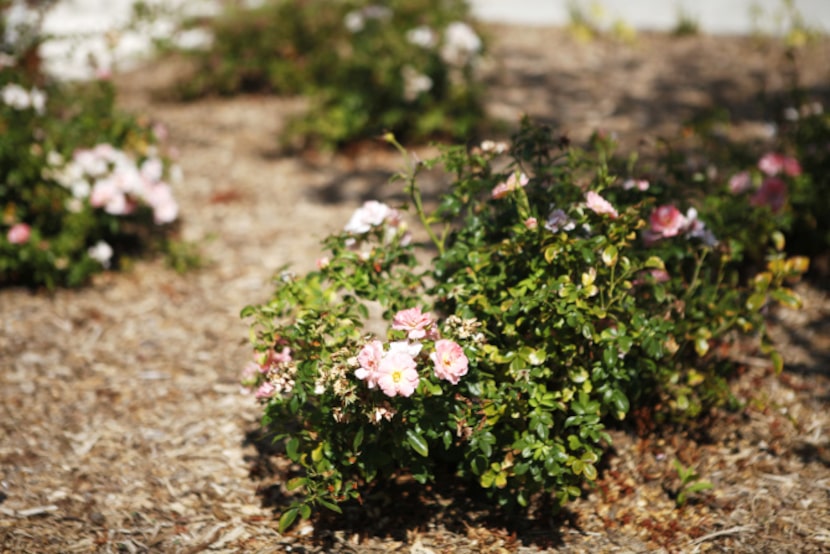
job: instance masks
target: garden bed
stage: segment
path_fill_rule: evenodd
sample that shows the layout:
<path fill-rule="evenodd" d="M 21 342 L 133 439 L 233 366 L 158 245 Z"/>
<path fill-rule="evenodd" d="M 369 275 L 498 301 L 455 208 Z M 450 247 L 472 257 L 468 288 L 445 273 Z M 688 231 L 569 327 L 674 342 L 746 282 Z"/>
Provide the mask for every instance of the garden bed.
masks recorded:
<path fill-rule="evenodd" d="M 401 162 L 392 148 L 368 144 L 341 155 L 310 154 L 290 157 L 277 149 L 276 134 L 303 101 L 254 96 L 179 104 L 161 100 L 152 93 L 168 83 L 178 66 L 162 62 L 116 78 L 123 105 L 167 123 L 186 178 L 178 193 L 184 238 L 202 243 L 207 268 L 180 276 L 159 262 L 138 262 L 128 273 L 99 275 L 90 288 L 46 294 L 14 289 L 0 291 L 0 368 L 0 545 L 10 552 L 177 551 L 413 552 L 664 551 L 820 552 L 830 548 L 830 417 L 826 410 L 830 395 L 830 300 L 825 292 L 804 284 L 805 310 L 775 314 L 773 329 L 788 366 L 781 376 L 749 356 L 733 390 L 747 405 L 737 413 L 714 412 L 693 430 L 652 429 L 645 413 L 614 433 L 614 447 L 595 487 L 558 517 L 546 515 L 511 524 L 463 492 L 445 498 L 403 480 L 336 518 L 327 516 L 280 536 L 272 504 L 279 500 L 285 465 L 256 436 L 258 408 L 252 397 L 239 394 L 238 377 L 250 354 L 245 324 L 237 317 L 243 305 L 267 299 L 270 276 L 288 262 L 301 270 L 313 267 L 321 238 L 343 225 L 362 200 L 391 198 L 397 191 L 385 181 Z M 769 134 L 770 107 L 787 93 L 793 70 L 780 43 L 749 38 L 643 35 L 631 46 L 608 41 L 576 42 L 565 30 L 493 26 L 494 50 L 485 68 L 492 114 L 514 122 L 522 112 L 556 124 L 578 142 L 597 127 L 618 133 L 624 147 L 651 147 L 682 132 L 682 122 L 698 113 L 724 107 L 731 112 L 733 138 L 761 140 Z M 825 39 L 799 51 L 799 79 L 816 100 L 830 106 L 830 44 Z M 680 510 L 672 496 L 679 486 L 675 458 L 715 486 Z"/>

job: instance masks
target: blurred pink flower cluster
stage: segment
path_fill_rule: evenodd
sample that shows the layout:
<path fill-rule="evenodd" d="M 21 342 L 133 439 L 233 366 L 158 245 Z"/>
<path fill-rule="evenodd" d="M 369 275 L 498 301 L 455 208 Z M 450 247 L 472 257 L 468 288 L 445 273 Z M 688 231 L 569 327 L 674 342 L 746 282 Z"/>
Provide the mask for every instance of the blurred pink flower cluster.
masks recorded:
<path fill-rule="evenodd" d="M 787 203 L 788 195 L 788 186 L 784 178 L 795 178 L 802 174 L 802 169 L 797 159 L 779 153 L 771 152 L 761 157 L 757 164 L 762 176 L 760 185 L 749 198 L 750 205 L 757 207 L 767 206 L 774 214 L 780 212 Z M 752 191 L 757 181 L 753 182 L 753 175 L 748 171 L 743 171 L 731 176 L 728 185 L 731 194 L 741 194 Z"/>
<path fill-rule="evenodd" d="M 266 400 L 276 395 L 290 393 L 294 387 L 294 376 L 296 372 L 296 367 L 293 363 L 291 352 L 288 347 L 284 347 L 281 351 L 271 350 L 248 363 L 243 370 L 242 381 L 244 386 L 256 387 L 254 394 L 257 399 Z M 260 374 L 264 377 L 264 381 L 260 379 Z"/>
<path fill-rule="evenodd" d="M 507 196 L 511 192 L 525 186 L 529 183 L 529 177 L 525 174 L 521 172 L 514 172 L 504 181 L 496 185 L 493 189 L 491 193 L 492 198 L 497 199 L 501 199 Z"/>
<path fill-rule="evenodd" d="M 80 209 L 80 201 L 88 200 L 91 207 L 100 208 L 112 215 L 126 215 L 132 213 L 140 203 L 152 208 L 155 224 L 172 223 L 178 216 L 179 207 L 173 195 L 171 187 L 164 181 L 164 166 L 161 159 L 154 155 L 149 156 L 139 165 L 131 155 L 108 144 L 99 144 L 92 148 L 76 150 L 69 162 L 64 164 L 61 157 L 54 153 L 50 155 L 50 162 L 53 168 L 49 175 L 72 193 L 73 198 L 68 207 L 76 211 Z"/>
<path fill-rule="evenodd" d="M 701 239 L 706 245 L 713 246 L 717 244 L 717 240 L 711 232 L 698 217 L 697 210 L 693 208 L 689 208 L 684 216 L 674 205 L 668 204 L 657 207 L 649 217 L 649 228 L 644 231 L 643 238 L 647 244 L 652 244 L 662 239 L 678 236 Z"/>

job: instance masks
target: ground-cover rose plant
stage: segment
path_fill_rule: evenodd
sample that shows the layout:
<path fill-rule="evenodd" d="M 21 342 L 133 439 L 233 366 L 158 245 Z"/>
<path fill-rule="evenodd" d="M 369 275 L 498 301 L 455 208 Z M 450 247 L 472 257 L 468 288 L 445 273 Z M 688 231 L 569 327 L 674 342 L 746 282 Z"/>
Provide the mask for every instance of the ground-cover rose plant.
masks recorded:
<path fill-rule="evenodd" d="M 781 361 L 765 340 L 764 314 L 775 301 L 798 303 L 788 284 L 805 270 L 806 259 L 786 257 L 780 242 L 768 245 L 767 266 L 758 274 L 745 277 L 724 236 L 681 197 L 658 205 L 645 183 L 610 175 L 603 150 L 575 148 L 548 128 L 525 123 L 510 145 L 487 141 L 476 148 L 451 147 L 438 159 L 423 163 L 407 155 L 409 168 L 400 175 L 410 200 L 397 208 L 373 200 L 360 207 L 341 232 L 327 238 L 318 269 L 302 276 L 283 271 L 270 301 L 243 309 L 242 316 L 251 319 L 255 353 L 242 378 L 264 407 L 263 423 L 301 471 L 285 485 L 297 495 L 280 517 L 283 529 L 320 506 L 339 511 L 338 503 L 357 498 L 374 482 L 407 472 L 423 484 L 444 472 L 482 487 L 497 504 L 521 509 L 543 494 L 561 504 L 580 495 L 584 486 L 598 477 L 598 463 L 610 440 L 605 427 L 625 418 L 633 407 L 645 407 L 659 418 L 682 420 L 729 399 L 725 381 L 734 367 L 727 354 L 730 340 L 749 335 L 779 368 Z M 440 198 L 424 200 L 418 185 L 419 168 L 443 166 L 449 183 Z M 427 263 L 417 251 L 433 255 Z"/>
<path fill-rule="evenodd" d="M 286 141 L 334 146 L 392 131 L 403 140 L 442 137 L 463 138 L 480 124 L 483 114 L 481 94 L 475 71 L 485 45 L 471 22 L 466 3 L 460 0 L 395 0 L 386 2 L 307 0 L 302 1 L 270 0 L 255 8 L 235 6 L 208 24 L 214 38 L 209 48 L 190 51 L 197 70 L 177 87 L 185 99 L 212 93 L 268 92 L 309 97 L 308 114 L 293 121 L 287 130 Z"/>
<path fill-rule="evenodd" d="M 76 84 L 57 83 L 39 72 L 38 67 L 13 52 L 0 59 L 0 209 L 0 286 L 18 284 L 36 287 L 73 286 L 83 284 L 93 274 L 118 265 L 125 257 L 170 244 L 170 234 L 178 217 L 178 206 L 169 183 L 176 175 L 160 141 L 163 128 L 115 109 L 115 88 L 107 81 Z"/>

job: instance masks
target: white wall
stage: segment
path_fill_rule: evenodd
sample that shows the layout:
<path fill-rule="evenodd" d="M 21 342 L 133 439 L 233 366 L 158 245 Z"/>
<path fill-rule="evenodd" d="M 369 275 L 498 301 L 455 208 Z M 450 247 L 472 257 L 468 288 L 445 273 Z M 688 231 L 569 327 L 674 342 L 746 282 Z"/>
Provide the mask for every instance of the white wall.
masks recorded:
<path fill-rule="evenodd" d="M 783 0 L 469 0 L 474 13 L 483 20 L 532 25 L 563 25 L 569 22 L 569 6 L 573 4 L 582 8 L 587 13 L 592 5 L 600 5 L 605 13 L 603 21 L 620 20 L 637 29 L 670 30 L 677 24 L 681 12 L 689 16 L 700 25 L 701 30 L 711 33 L 744 34 L 754 31 L 751 13 L 754 6 L 761 9 L 762 16 L 758 22 L 762 30 L 769 32 L 778 31 Z M 826 32 L 830 31 L 830 0 L 795 0 L 795 6 L 809 26 Z"/>
<path fill-rule="evenodd" d="M 780 13 L 783 0 L 468 0 L 475 15 L 483 20 L 530 25 L 565 25 L 570 21 L 569 6 L 575 5 L 590 13 L 591 5 L 600 5 L 605 13 L 598 21 L 607 25 L 619 20 L 637 29 L 669 30 L 678 23 L 680 10 L 700 25 L 702 31 L 712 33 L 748 33 L 755 30 L 750 14 L 753 5 L 759 6 L 763 14 L 759 21 L 760 31 L 776 32 L 776 13 Z M 45 31 L 63 39 L 49 41 L 42 50 L 51 72 L 65 78 L 89 78 L 92 74 L 88 62 L 91 57 L 97 59 L 105 69 L 111 66 L 122 69 L 129 66 L 131 61 L 149 51 L 150 43 L 146 33 L 121 33 L 114 49 L 104 34 L 108 29 L 124 25 L 129 19 L 132 0 L 59 0 L 46 17 Z M 808 26 L 830 33 L 830 0 L 793 0 Z M 185 5 L 192 12 L 210 13 L 217 5 L 216 0 L 148 0 L 168 7 Z M 157 36 L 168 36 L 171 28 L 170 22 L 160 21 L 153 27 Z"/>

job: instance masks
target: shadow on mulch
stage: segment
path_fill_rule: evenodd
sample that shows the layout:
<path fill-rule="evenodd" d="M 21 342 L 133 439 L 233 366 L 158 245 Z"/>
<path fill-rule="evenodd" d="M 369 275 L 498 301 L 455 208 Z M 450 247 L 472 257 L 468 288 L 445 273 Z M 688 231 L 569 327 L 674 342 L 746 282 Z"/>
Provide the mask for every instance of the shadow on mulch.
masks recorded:
<path fill-rule="evenodd" d="M 488 536 L 496 536 L 508 545 L 519 543 L 543 548 L 555 548 L 563 545 L 562 528 L 579 529 L 575 515 L 565 508 L 558 508 L 547 499 L 539 499 L 529 511 L 508 512 L 493 505 L 479 487 L 470 487 L 450 473 L 436 475 L 435 482 L 422 485 L 405 475 L 366 487 L 361 501 L 349 501 L 341 504 L 342 514 L 324 510 L 314 516 L 314 541 L 325 549 L 335 548 L 337 535 L 341 536 L 406 541 L 411 533 L 425 532 L 441 527 L 454 534 L 466 535 L 485 528 Z M 260 429 L 246 433 L 244 445 L 256 447 L 256 456 L 248 457 L 251 480 L 270 483 L 257 488 L 263 507 L 273 509 L 275 520 L 291 500 L 281 484 L 300 474 L 295 469 L 280 463 L 280 455 L 285 452 L 280 445 L 275 445 Z"/>

